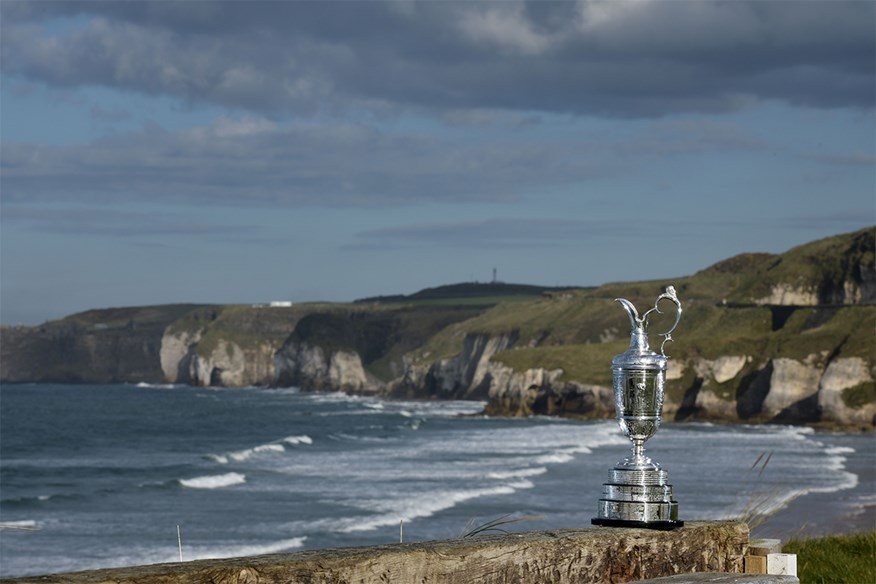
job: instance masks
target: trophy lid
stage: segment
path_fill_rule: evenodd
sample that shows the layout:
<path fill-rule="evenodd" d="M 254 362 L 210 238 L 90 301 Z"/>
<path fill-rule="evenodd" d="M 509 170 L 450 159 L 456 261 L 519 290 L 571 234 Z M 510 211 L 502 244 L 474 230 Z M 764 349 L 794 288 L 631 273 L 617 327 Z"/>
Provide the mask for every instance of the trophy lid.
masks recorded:
<path fill-rule="evenodd" d="M 668 358 L 663 351 L 666 342 L 672 340 L 671 333 L 677 326 L 681 316 L 682 309 L 673 286 L 668 286 L 665 292 L 658 297 L 653 307 L 640 317 L 634 305 L 626 299 L 621 298 L 615 299 L 626 311 L 629 317 L 631 325 L 631 340 L 629 349 L 612 360 L 612 368 L 619 370 L 631 369 L 636 370 L 651 370 L 666 371 Z M 647 332 L 648 316 L 654 311 L 662 313 L 658 306 L 659 302 L 664 299 L 670 300 L 678 307 L 675 322 L 667 332 L 658 334 L 664 337 L 660 353 L 653 351 L 649 346 Z"/>
<path fill-rule="evenodd" d="M 651 370 L 666 371 L 667 365 L 668 357 L 654 351 L 648 346 L 647 334 L 636 335 L 634 332 L 631 341 L 631 345 L 629 349 L 623 353 L 615 356 L 612 361 L 612 368 L 622 370 Z"/>

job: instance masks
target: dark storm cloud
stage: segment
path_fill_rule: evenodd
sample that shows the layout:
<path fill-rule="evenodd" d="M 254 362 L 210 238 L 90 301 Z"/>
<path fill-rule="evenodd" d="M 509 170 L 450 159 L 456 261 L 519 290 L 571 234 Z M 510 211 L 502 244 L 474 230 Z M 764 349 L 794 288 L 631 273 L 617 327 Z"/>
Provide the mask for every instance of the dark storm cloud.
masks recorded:
<path fill-rule="evenodd" d="M 655 116 L 675 112 L 714 112 L 734 110 L 750 100 L 771 99 L 818 107 L 873 107 L 876 52 L 873 2 L 460 2 L 389 2 L 130 2 L 3 4 L 3 68 L 8 73 L 56 86 L 100 85 L 240 108 L 271 116 L 349 107 L 409 107 L 441 110 L 472 108 L 534 110 L 617 116 Z M 53 33 L 51 16 L 89 18 L 66 33 Z"/>

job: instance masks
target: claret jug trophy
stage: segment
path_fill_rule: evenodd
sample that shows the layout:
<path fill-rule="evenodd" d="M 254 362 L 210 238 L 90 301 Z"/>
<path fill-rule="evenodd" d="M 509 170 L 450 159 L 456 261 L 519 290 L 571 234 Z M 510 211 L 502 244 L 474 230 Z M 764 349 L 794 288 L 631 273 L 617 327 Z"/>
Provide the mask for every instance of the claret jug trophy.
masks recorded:
<path fill-rule="evenodd" d="M 614 397 L 618 424 L 621 430 L 632 442 L 632 453 L 609 470 L 609 481 L 603 485 L 603 495 L 598 504 L 598 516 L 591 520 L 595 526 L 634 527 L 669 530 L 684 525 L 678 518 L 678 504 L 673 498 L 672 487 L 668 482 L 668 473 L 644 454 L 644 444 L 659 429 L 664 398 L 664 389 L 668 356 L 664 352 L 665 343 L 672 340 L 671 334 L 680 322 L 682 308 L 673 286 L 668 286 L 655 302 L 654 306 L 640 317 L 634 305 L 626 299 L 616 299 L 627 312 L 631 326 L 631 341 L 628 351 L 614 357 L 612 364 Z M 662 314 L 660 303 L 665 300 L 673 302 L 676 310 L 675 322 L 670 329 L 658 335 L 664 337 L 659 354 L 649 347 L 647 332 L 649 316 L 654 312 Z"/>

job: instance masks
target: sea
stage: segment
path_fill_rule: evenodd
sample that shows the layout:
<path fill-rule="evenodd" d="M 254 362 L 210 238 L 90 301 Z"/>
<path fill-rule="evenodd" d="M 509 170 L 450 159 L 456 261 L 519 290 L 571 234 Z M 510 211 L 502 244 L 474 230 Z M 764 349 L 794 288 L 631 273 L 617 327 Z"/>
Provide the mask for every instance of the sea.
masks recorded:
<path fill-rule="evenodd" d="M 223 389 L 165 385 L 34 385 L 0 386 L 0 578 L 121 566 L 462 537 L 498 521 L 497 529 L 517 531 L 589 527 L 609 468 L 628 453 L 629 444 L 614 421 L 580 421 L 547 417 L 497 418 L 482 416 L 483 401 L 389 401 L 368 397 L 262 388 Z M 771 425 L 664 424 L 646 446 L 649 454 L 668 471 L 683 521 L 751 516 L 767 517 L 754 532 L 779 537 L 871 527 L 876 494 L 874 435 L 814 432 L 811 428 Z"/>

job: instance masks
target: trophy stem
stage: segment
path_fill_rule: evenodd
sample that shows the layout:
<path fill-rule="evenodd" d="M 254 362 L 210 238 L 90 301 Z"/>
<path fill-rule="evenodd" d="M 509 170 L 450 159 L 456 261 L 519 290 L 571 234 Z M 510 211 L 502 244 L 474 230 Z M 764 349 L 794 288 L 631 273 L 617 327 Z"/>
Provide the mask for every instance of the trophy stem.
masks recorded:
<path fill-rule="evenodd" d="M 644 440 L 634 440 L 632 449 L 633 453 L 633 459 L 637 461 L 641 461 L 645 458 L 644 453 Z"/>
<path fill-rule="evenodd" d="M 646 439 L 636 439 L 630 438 L 633 443 L 632 448 L 632 456 L 629 456 L 619 463 L 615 468 L 650 470 L 660 470 L 660 465 L 654 462 L 643 453 L 645 452 L 644 445 Z"/>

